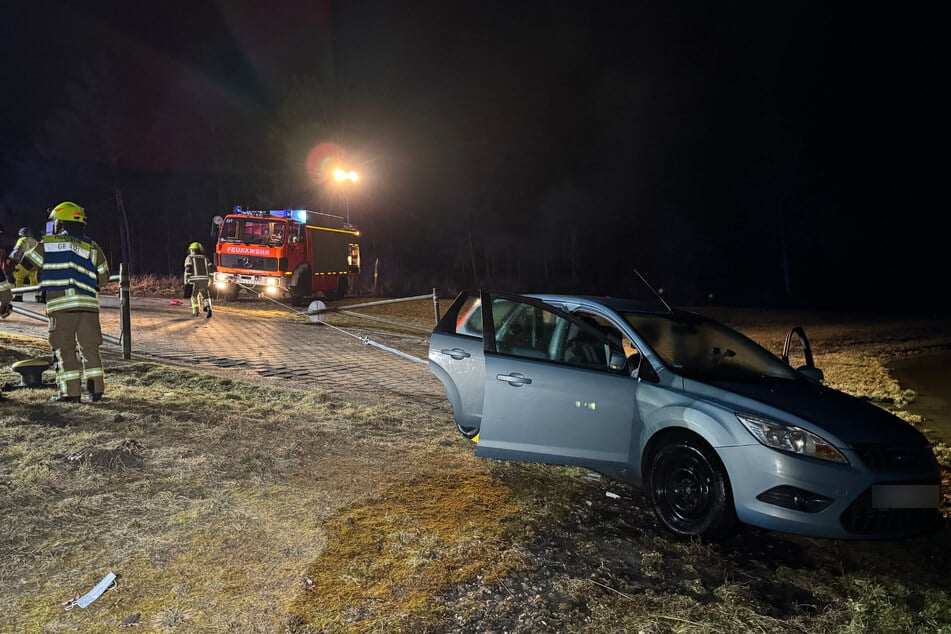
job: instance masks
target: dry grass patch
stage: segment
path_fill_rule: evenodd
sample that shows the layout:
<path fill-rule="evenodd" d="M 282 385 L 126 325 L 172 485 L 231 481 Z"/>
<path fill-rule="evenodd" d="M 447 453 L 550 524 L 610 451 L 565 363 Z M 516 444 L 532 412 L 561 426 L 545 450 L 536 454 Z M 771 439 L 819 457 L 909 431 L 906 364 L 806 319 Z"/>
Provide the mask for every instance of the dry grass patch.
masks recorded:
<path fill-rule="evenodd" d="M 375 499 L 360 501 L 324 523 L 329 541 L 319 557 L 309 565 L 307 585 L 290 606 L 295 631 L 342 631 L 349 627 L 361 631 L 435 631 L 445 618 L 445 608 L 436 598 L 455 585 L 475 579 L 498 579 L 519 563 L 506 553 L 505 526 L 518 509 L 507 486 L 490 476 L 456 468 L 392 487 Z"/>
<path fill-rule="evenodd" d="M 474 476 L 494 512 L 487 512 L 482 530 L 446 521 L 461 532 L 436 531 L 432 544 L 423 539 L 430 525 L 403 526 L 402 541 L 418 530 L 416 559 L 451 560 L 463 551 L 472 570 L 494 565 L 475 544 L 492 533 L 493 520 L 509 512 L 504 489 L 478 481 L 479 463 L 452 447 L 462 445 L 432 416 L 391 402 L 361 407 L 320 394 L 268 389 L 148 363 L 127 363 L 108 368 L 106 400 L 100 404 L 71 406 L 46 402 L 53 389 L 12 391 L 0 406 L 0 513 L 0 582 L 6 590 L 0 598 L 0 632 L 111 631 L 135 614 L 149 631 L 232 632 L 283 632 L 287 605 L 304 592 L 308 563 L 320 559 L 328 542 L 328 522 L 367 503 L 384 517 L 409 517 L 410 498 L 394 499 L 391 492 L 421 490 Z M 13 379 L 10 362 L 43 352 L 44 342 L 0 334 L 0 379 Z M 61 603 L 88 590 L 109 570 L 119 575 L 118 585 L 86 609 L 63 610 Z M 420 587 L 417 602 L 440 585 Z M 448 503 L 444 495 L 434 505 Z"/>

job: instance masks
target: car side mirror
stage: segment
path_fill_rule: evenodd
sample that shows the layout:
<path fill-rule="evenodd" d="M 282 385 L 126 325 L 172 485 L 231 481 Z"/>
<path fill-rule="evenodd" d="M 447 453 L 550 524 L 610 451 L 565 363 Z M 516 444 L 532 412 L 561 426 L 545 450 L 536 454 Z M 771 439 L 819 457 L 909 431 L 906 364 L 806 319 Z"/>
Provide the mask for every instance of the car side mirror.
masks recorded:
<path fill-rule="evenodd" d="M 637 370 L 636 371 L 636 377 L 641 380 L 653 383 L 658 383 L 660 379 L 656 371 L 644 355 L 639 355 Z"/>
<path fill-rule="evenodd" d="M 814 383 L 822 383 L 824 379 L 824 374 L 822 370 L 813 366 L 805 365 L 798 368 L 797 371 L 804 375 L 809 380 Z"/>

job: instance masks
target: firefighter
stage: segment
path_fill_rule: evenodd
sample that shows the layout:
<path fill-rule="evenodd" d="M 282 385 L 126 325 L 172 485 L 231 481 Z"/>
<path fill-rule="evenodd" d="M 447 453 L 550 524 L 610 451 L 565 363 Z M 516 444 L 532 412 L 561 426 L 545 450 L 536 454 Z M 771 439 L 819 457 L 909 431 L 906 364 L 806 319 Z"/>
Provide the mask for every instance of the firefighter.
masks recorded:
<path fill-rule="evenodd" d="M 29 227 L 21 227 L 18 233 L 19 238 L 9 256 L 15 265 L 13 273 L 13 283 L 14 287 L 18 287 L 27 285 L 34 286 L 38 284 L 38 270 L 34 268 L 27 269 L 22 263 L 25 253 L 33 249 L 37 243 L 32 231 Z M 14 297 L 14 301 L 22 301 L 22 294 L 19 294 Z M 40 292 L 37 290 L 35 298 L 38 303 L 41 299 Z"/>
<path fill-rule="evenodd" d="M 14 300 L 11 290 L 11 288 L 3 271 L 0 268 L 0 318 L 5 318 L 9 316 L 12 311 L 12 306 L 11 302 Z M 0 227 L 0 235 L 2 235 L 2 227 Z"/>
<path fill-rule="evenodd" d="M 10 287 L 4 272 L 0 268 L 0 318 L 6 318 L 11 314 L 13 297 Z M 0 226 L 0 236 L 3 232 L 2 226 Z M 0 394 L 0 401 L 4 400 L 2 394 Z"/>
<path fill-rule="evenodd" d="M 73 403 L 81 402 L 83 374 L 87 393 L 92 402 L 102 401 L 104 389 L 104 375 L 99 348 L 102 342 L 99 314 L 98 290 L 109 281 L 109 267 L 101 248 L 90 238 L 85 235 L 86 215 L 84 209 L 75 203 L 66 201 L 51 209 L 49 219 L 52 223 L 52 229 L 23 259 L 24 266 L 35 268 L 40 272 L 40 285 L 46 296 L 46 310 L 49 321 L 48 340 L 54 356 L 58 394 L 50 401 Z"/>
<path fill-rule="evenodd" d="M 206 313 L 205 317 L 209 319 L 212 315 L 212 309 L 209 288 L 210 277 L 213 266 L 204 255 L 202 245 L 196 241 L 189 245 L 187 254 L 184 263 L 184 278 L 185 296 L 190 298 L 193 316 L 198 317 L 200 308 Z"/>

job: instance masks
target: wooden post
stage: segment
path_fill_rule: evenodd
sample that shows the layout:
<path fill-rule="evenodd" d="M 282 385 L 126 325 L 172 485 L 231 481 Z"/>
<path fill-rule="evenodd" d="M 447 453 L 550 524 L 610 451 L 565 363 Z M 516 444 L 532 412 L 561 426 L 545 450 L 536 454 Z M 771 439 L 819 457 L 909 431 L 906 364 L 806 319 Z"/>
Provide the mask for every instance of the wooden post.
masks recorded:
<path fill-rule="evenodd" d="M 123 359 L 127 360 L 131 359 L 131 320 L 130 297 L 130 282 L 128 272 L 124 263 L 120 263 L 119 272 L 120 312 L 120 322 L 122 351 Z"/>

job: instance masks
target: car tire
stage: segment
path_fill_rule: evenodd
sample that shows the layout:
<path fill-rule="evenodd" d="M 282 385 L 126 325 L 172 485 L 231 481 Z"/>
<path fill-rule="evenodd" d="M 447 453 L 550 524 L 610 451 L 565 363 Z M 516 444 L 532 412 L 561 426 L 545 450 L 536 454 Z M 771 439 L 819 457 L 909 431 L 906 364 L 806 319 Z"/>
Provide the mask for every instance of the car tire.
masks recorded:
<path fill-rule="evenodd" d="M 471 440 L 473 438 L 479 433 L 480 429 L 479 427 L 475 427 L 465 426 L 456 423 L 457 430 L 466 438 Z"/>
<path fill-rule="evenodd" d="M 736 533 L 739 523 L 735 512 L 729 480 L 724 467 L 714 451 L 700 439 L 687 436 L 677 436 L 664 443 L 651 455 L 648 465 L 646 489 L 656 515 L 665 528 L 681 537 L 697 537 L 709 541 L 719 541 Z"/>

